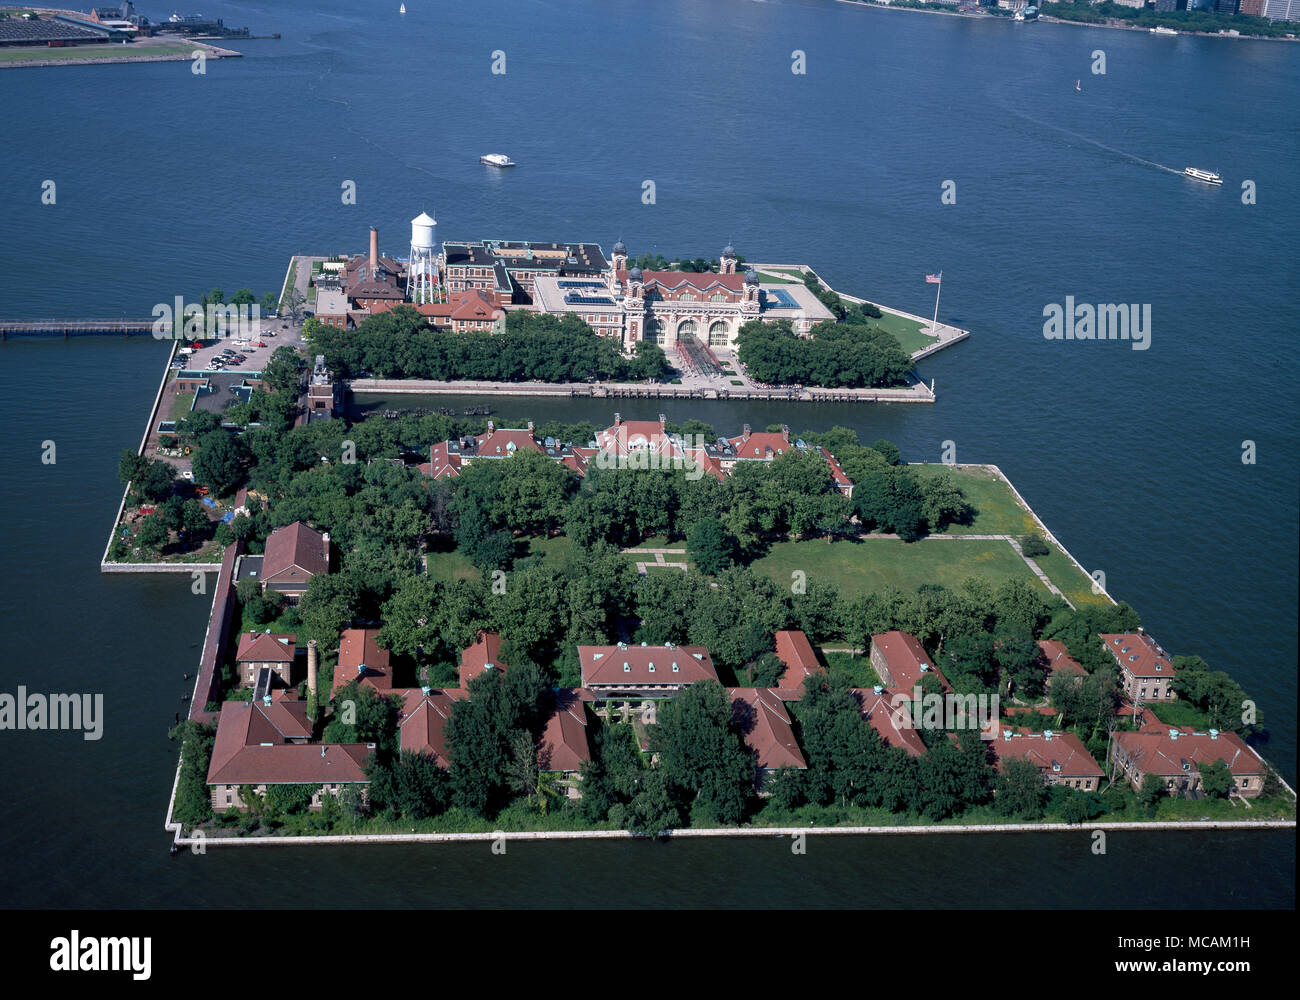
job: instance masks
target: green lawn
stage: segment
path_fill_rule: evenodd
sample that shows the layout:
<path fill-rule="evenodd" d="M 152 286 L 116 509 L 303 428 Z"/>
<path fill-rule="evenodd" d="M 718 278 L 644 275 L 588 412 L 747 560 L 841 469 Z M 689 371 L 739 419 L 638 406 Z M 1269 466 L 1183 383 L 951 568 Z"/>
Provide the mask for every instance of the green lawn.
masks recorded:
<path fill-rule="evenodd" d="M 911 355 L 932 345 L 938 338 L 928 333 L 928 325 L 909 318 L 893 313 L 881 308 L 882 315 L 881 319 L 872 319 L 870 322 L 894 336 L 904 351 Z"/>
<path fill-rule="evenodd" d="M 964 491 L 967 501 L 979 511 L 970 525 L 950 525 L 945 533 L 952 534 L 1007 534 L 1017 536 L 1040 531 L 1029 511 L 1019 503 L 1006 482 L 991 471 L 982 468 L 949 466 L 936 463 L 908 466 L 922 480 L 948 470 L 956 484 Z"/>
<path fill-rule="evenodd" d="M 835 586 L 847 600 L 891 585 L 910 593 L 926 582 L 954 589 L 970 576 L 985 578 L 995 585 L 1009 579 L 1025 579 L 1046 596 L 1048 592 L 1007 541 L 925 539 L 910 544 L 894 539 L 877 538 L 858 542 L 843 540 L 828 544 L 824 541 L 775 542 L 768 553 L 752 565 L 784 587 L 790 584 L 796 571 L 806 572 L 808 580 L 819 579 Z"/>
<path fill-rule="evenodd" d="M 940 464 L 926 464 L 909 467 L 921 478 L 931 477 L 947 469 L 978 512 L 970 525 L 951 525 L 945 533 L 957 535 L 980 534 L 1007 534 L 1018 538 L 1028 533 L 1042 533 L 1030 512 L 1021 505 L 1005 481 L 988 470 L 974 467 L 957 468 Z M 1092 580 L 1073 563 L 1058 546 L 1048 540 L 1052 553 L 1034 561 L 1074 605 L 1109 603 L 1105 595 L 1092 593 Z"/>
<path fill-rule="evenodd" d="M 91 45 L 60 48 L 25 46 L 9 49 L 0 49 L 0 63 L 60 61 L 64 62 L 81 61 L 105 58 L 124 58 L 129 57 L 139 59 L 162 56 L 186 55 L 199 47 L 186 43 L 163 44 Z"/>
<path fill-rule="evenodd" d="M 170 419 L 175 420 L 180 420 L 185 418 L 189 414 L 197 394 L 193 392 L 175 393 L 170 412 Z"/>
<path fill-rule="evenodd" d="M 758 271 L 760 281 L 767 283 L 782 283 L 803 284 L 802 273 L 790 269 L 780 268 L 765 268 Z"/>
<path fill-rule="evenodd" d="M 464 579 L 473 580 L 481 579 L 481 572 L 461 553 L 455 550 L 447 552 L 435 552 L 426 554 L 426 563 L 428 574 L 432 579 L 447 582 Z M 535 538 L 526 540 L 517 563 L 532 555 L 540 555 L 547 559 L 562 563 L 572 550 L 572 541 L 564 536 L 545 539 Z"/>

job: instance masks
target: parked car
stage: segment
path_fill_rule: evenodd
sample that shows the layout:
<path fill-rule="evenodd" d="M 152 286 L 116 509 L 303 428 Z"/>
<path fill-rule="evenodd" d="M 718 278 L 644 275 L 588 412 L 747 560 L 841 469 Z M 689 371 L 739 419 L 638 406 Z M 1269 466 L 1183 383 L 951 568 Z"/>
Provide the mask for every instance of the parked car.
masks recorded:
<path fill-rule="evenodd" d="M 256 348 L 266 348 L 268 345 L 263 341 L 254 342 L 252 346 Z M 271 334 L 272 336 L 275 334 Z"/>

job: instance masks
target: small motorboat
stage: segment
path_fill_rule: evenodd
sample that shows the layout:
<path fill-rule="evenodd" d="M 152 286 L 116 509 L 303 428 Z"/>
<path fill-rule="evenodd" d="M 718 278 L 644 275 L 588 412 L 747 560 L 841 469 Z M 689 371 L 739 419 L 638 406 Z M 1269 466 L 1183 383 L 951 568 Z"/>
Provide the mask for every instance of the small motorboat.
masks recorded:
<path fill-rule="evenodd" d="M 510 160 L 507 155 L 498 153 L 480 155 L 480 163 L 496 167 L 511 167 L 515 165 L 514 161 Z"/>

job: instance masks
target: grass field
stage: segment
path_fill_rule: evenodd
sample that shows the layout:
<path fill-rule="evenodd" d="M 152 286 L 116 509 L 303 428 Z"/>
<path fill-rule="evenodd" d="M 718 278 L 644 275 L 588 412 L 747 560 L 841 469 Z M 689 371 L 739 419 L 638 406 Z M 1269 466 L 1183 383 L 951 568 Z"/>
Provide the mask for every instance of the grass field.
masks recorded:
<path fill-rule="evenodd" d="M 447 552 L 433 552 L 426 555 L 427 570 L 431 579 L 447 582 L 464 579 L 473 580 L 481 579 L 482 573 L 461 553 L 455 550 Z M 524 541 L 517 563 L 530 556 L 540 555 L 547 559 L 562 563 L 572 549 L 572 543 L 565 535 L 546 539 L 528 539 Z"/>
<path fill-rule="evenodd" d="M 0 63 L 30 62 L 37 63 L 61 63 L 112 58 L 126 60 L 178 56 L 186 57 L 198 47 L 187 42 L 147 44 L 70 46 L 65 48 L 33 47 L 24 46 L 11 49 L 0 49 Z"/>
<path fill-rule="evenodd" d="M 758 271 L 760 281 L 770 283 L 782 283 L 803 284 L 802 273 L 790 269 L 780 268 L 765 268 Z"/>
<path fill-rule="evenodd" d="M 189 414 L 195 398 L 196 393 L 192 392 L 184 392 L 180 393 L 176 393 L 173 398 L 170 413 L 170 419 L 175 420 L 180 420 L 185 418 Z"/>
<path fill-rule="evenodd" d="M 905 352 L 911 355 L 932 345 L 938 339 L 927 332 L 927 325 L 912 319 L 892 313 L 882 309 L 882 318 L 870 320 L 876 326 L 893 335 Z"/>
<path fill-rule="evenodd" d="M 925 539 L 914 543 L 878 538 L 856 542 L 843 540 L 828 544 L 824 541 L 775 542 L 767 554 L 753 563 L 753 568 L 764 573 L 783 587 L 790 584 L 796 571 L 806 572 L 808 580 L 818 580 L 834 585 L 847 600 L 891 585 L 909 593 L 926 582 L 956 589 L 968 577 L 979 577 L 996 584 L 1011 579 L 1027 580 L 1046 597 L 1049 593 L 1007 541 Z"/>

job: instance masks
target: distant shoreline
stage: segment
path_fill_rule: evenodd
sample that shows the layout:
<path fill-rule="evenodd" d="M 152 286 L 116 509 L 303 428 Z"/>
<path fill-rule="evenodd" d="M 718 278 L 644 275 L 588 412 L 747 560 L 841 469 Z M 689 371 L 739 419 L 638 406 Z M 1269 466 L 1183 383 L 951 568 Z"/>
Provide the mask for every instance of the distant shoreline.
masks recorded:
<path fill-rule="evenodd" d="M 872 0 L 836 0 L 849 5 L 875 9 L 940 15 L 983 20 L 1002 20 L 1012 23 L 1029 23 L 1015 21 L 1011 18 L 1002 18 L 996 15 L 967 15 L 954 10 L 935 7 L 919 8 L 872 2 Z M 1072 26 L 1131 31 L 1149 34 L 1149 29 L 1143 26 L 1075 21 L 1040 13 L 1037 21 Z M 1202 32 L 1180 29 L 1175 29 L 1179 35 L 1190 37 L 1237 40 L 1254 40 L 1276 42 L 1298 42 L 1300 38 L 1290 38 L 1248 34 L 1229 35 L 1212 32 Z"/>

